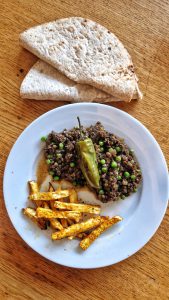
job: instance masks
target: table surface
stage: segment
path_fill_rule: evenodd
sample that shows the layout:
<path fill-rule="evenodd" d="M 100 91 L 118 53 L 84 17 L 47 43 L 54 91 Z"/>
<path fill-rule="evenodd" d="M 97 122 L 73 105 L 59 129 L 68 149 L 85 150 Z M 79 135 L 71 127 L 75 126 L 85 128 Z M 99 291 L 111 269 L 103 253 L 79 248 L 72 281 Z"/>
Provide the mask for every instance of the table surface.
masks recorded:
<path fill-rule="evenodd" d="M 169 2 L 165 0 L 161 1 L 153 0 L 146 1 L 122 0 L 118 1 L 108 0 L 79 0 L 74 1 L 64 0 L 35 0 L 0 0 L 0 39 L 1 43 L 0 50 L 0 66 L 1 72 L 0 93 L 0 174 L 2 179 L 7 156 L 13 144 L 25 127 L 36 118 L 47 111 L 63 104 L 62 102 L 41 102 L 22 100 L 19 96 L 19 87 L 25 75 L 37 58 L 19 46 L 18 39 L 19 33 L 32 26 L 60 18 L 72 16 L 80 16 L 92 19 L 104 25 L 117 35 L 124 44 L 132 56 L 140 82 L 140 86 L 144 94 L 143 100 L 139 102 L 134 100 L 131 104 L 119 103 L 113 105 L 127 112 L 142 122 L 152 133 L 160 145 L 168 162 L 169 162 L 169 145 L 168 141 L 169 123 L 169 92 Z M 169 224 L 167 212 L 158 231 L 144 248 L 128 259 L 116 265 L 96 270 L 80 270 L 63 267 L 48 261 L 36 253 L 23 242 L 12 226 L 6 212 L 3 199 L 2 184 L 1 179 L 0 188 L 1 195 L 0 210 L 1 225 L 0 230 L 0 299 L 11 299 L 79 299 L 83 300 L 98 299 L 168 299 L 167 289 L 169 274 L 169 264 L 168 255 L 169 237 L 167 228 Z"/>

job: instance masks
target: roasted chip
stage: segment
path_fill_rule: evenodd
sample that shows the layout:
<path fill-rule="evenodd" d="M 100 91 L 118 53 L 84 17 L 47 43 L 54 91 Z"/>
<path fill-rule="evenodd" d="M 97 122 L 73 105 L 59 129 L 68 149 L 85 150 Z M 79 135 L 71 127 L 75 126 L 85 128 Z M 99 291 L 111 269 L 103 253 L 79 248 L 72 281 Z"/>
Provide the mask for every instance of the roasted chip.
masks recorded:
<path fill-rule="evenodd" d="M 106 220 L 99 225 L 99 227 L 98 227 L 92 231 L 89 235 L 80 242 L 80 247 L 84 250 L 86 250 L 100 234 L 110 227 L 114 224 L 122 220 L 123 219 L 119 216 L 116 216 L 108 220 Z"/>
<path fill-rule="evenodd" d="M 58 232 L 56 232 L 52 234 L 52 239 L 55 240 L 61 239 L 69 236 L 73 236 L 86 231 L 95 227 L 101 224 L 101 222 L 105 219 L 99 216 L 98 217 L 89 219 L 86 221 L 81 223 L 75 224 L 72 225 Z"/>
<path fill-rule="evenodd" d="M 55 200 L 62 198 L 68 197 L 69 195 L 69 190 L 62 190 L 58 192 L 57 191 L 53 192 L 39 192 L 35 194 L 30 195 L 29 198 L 31 200 L 42 201 L 40 200 L 44 201 Z"/>
<path fill-rule="evenodd" d="M 53 211 L 50 209 L 41 208 L 37 208 L 36 213 L 37 217 L 40 218 L 45 218 L 49 219 L 54 218 L 60 218 L 58 219 L 66 218 L 66 219 L 68 218 L 73 219 L 77 222 L 79 222 L 80 218 L 81 218 L 81 214 L 79 212 L 69 211 Z"/>
<path fill-rule="evenodd" d="M 51 219 L 50 220 L 50 224 L 53 229 L 55 229 L 62 230 L 63 228 L 62 224 L 59 222 L 60 221 L 55 218 Z"/>
<path fill-rule="evenodd" d="M 23 211 L 24 215 L 25 215 L 29 218 L 41 228 L 39 229 L 46 230 L 47 228 L 47 223 L 45 219 L 44 218 L 40 218 L 38 219 L 36 215 L 36 210 L 32 208 L 26 207 L 28 208 L 23 209 Z"/>
<path fill-rule="evenodd" d="M 49 182 L 49 187 L 48 192 L 54 192 L 54 188 L 52 184 Z M 55 210 L 54 205 L 54 201 L 50 201 L 50 206 L 52 210 Z M 61 200 L 61 199 L 60 198 L 60 200 Z"/>
<path fill-rule="evenodd" d="M 39 192 L 39 188 L 37 182 L 33 180 L 28 182 L 30 190 L 30 194 L 32 195 L 38 193 Z M 34 204 L 35 203 L 37 207 L 41 207 L 43 203 L 42 201 L 34 201 L 33 199 Z"/>
<path fill-rule="evenodd" d="M 29 186 L 30 190 L 30 194 L 35 194 L 39 192 L 39 188 L 37 182 L 33 180 L 32 181 L 28 181 Z"/>
<path fill-rule="evenodd" d="M 78 203 L 78 197 L 77 193 L 75 189 L 70 189 L 70 191 L 69 189 L 70 193 L 69 197 L 70 203 Z"/>
<path fill-rule="evenodd" d="M 70 203 L 69 203 L 57 201 L 54 204 L 54 206 L 55 208 L 65 210 L 63 209 L 69 210 L 73 210 L 73 211 L 89 213 L 95 214 L 99 214 L 100 212 L 100 207 L 98 206 L 84 204 Z"/>
<path fill-rule="evenodd" d="M 63 227 L 63 224 L 61 224 L 62 222 L 60 223 L 61 220 L 65 220 L 63 221 L 67 222 L 66 219 L 61 219 L 60 221 L 58 220 L 56 218 L 54 219 L 50 219 L 50 223 L 52 228 L 55 229 L 59 229 L 59 230 L 63 229 L 64 225 Z M 48 191 L 51 192 L 55 191 L 54 190 L 54 189 L 53 185 L 49 182 L 49 187 Z M 50 206 L 53 211 L 57 211 L 56 210 L 54 206 L 54 201 L 50 201 Z M 57 191 L 58 193 L 58 188 Z M 62 200 L 61 198 L 60 201 Z M 60 192 L 60 189 L 59 190 Z"/>

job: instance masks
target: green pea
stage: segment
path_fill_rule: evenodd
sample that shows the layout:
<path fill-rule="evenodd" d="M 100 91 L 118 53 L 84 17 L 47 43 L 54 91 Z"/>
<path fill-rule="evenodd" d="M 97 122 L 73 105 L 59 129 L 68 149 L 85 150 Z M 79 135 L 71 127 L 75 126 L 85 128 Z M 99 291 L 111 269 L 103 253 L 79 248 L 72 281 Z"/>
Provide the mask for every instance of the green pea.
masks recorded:
<path fill-rule="evenodd" d="M 57 153 L 56 156 L 57 158 L 61 158 L 62 156 L 62 154 L 61 153 Z"/>
<path fill-rule="evenodd" d="M 107 167 L 102 167 L 102 172 L 105 173 L 107 172 Z"/>
<path fill-rule="evenodd" d="M 56 181 L 58 181 L 60 179 L 59 176 L 55 176 L 52 178 Z"/>
<path fill-rule="evenodd" d="M 50 171 L 49 173 L 52 177 L 54 175 L 54 171 Z"/>
<path fill-rule="evenodd" d="M 117 162 L 113 161 L 111 163 L 111 167 L 113 168 L 117 168 Z"/>
<path fill-rule="evenodd" d="M 109 153 L 113 153 L 114 151 L 114 149 L 113 148 L 109 148 L 108 151 Z"/>
<path fill-rule="evenodd" d="M 135 175 L 131 175 L 131 179 L 134 180 L 136 179 L 136 176 Z"/>
<path fill-rule="evenodd" d="M 124 171 L 124 174 L 125 178 L 129 178 L 130 177 L 130 173 L 126 171 L 125 173 Z"/>
<path fill-rule="evenodd" d="M 47 137 L 43 136 L 41 138 L 42 143 L 43 141 L 44 143 L 47 139 Z"/>
<path fill-rule="evenodd" d="M 104 142 L 103 141 L 99 141 L 99 145 L 102 146 L 104 145 Z"/>
<path fill-rule="evenodd" d="M 106 162 L 103 158 L 100 162 L 103 166 Z"/>
<path fill-rule="evenodd" d="M 48 159 L 52 158 L 52 155 L 48 155 L 47 158 L 50 158 Z"/>
<path fill-rule="evenodd" d="M 137 192 L 137 188 L 134 188 L 133 192 Z"/>
<path fill-rule="evenodd" d="M 116 158 L 115 158 L 117 162 L 120 162 L 121 160 L 121 156 L 116 156 Z"/>
<path fill-rule="evenodd" d="M 47 164 L 51 164 L 51 160 L 49 159 L 47 159 L 46 162 Z"/>
<path fill-rule="evenodd" d="M 123 178 L 119 175 L 117 178 L 117 180 L 121 180 Z"/>
<path fill-rule="evenodd" d="M 99 192 L 100 195 L 103 195 L 104 194 L 104 190 L 102 189 L 100 189 Z"/>
<path fill-rule="evenodd" d="M 70 165 L 70 167 L 75 167 L 75 163 L 73 162 L 71 162 Z"/>
<path fill-rule="evenodd" d="M 104 148 L 102 147 L 100 147 L 100 152 L 104 152 Z"/>
<path fill-rule="evenodd" d="M 134 153 L 134 149 L 130 149 L 130 153 L 133 154 Z"/>
<path fill-rule="evenodd" d="M 121 198 L 123 201 L 125 199 L 125 195 L 122 195 Z"/>
<path fill-rule="evenodd" d="M 61 151 L 64 147 L 64 144 L 63 143 L 59 143 L 59 148 Z"/>
<path fill-rule="evenodd" d="M 120 152 L 121 150 L 122 149 L 118 146 L 115 148 L 117 152 Z"/>

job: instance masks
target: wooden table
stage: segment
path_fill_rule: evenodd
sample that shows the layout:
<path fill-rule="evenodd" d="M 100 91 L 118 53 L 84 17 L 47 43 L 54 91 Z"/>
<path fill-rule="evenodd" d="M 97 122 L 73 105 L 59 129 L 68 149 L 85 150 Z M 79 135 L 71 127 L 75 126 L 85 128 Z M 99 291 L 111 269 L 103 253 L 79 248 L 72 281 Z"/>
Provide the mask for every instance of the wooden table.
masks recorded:
<path fill-rule="evenodd" d="M 2 178 L 7 157 L 13 144 L 25 127 L 36 118 L 47 111 L 57 106 L 63 105 L 63 103 L 27 101 L 23 100 L 19 97 L 19 87 L 24 76 L 36 60 L 34 56 L 19 46 L 18 39 L 19 33 L 31 26 L 59 18 L 74 16 L 81 16 L 95 20 L 106 26 L 119 37 L 131 54 L 140 80 L 140 86 L 144 94 L 144 98 L 141 102 L 134 101 L 130 104 L 120 103 L 113 105 L 125 111 L 140 120 L 151 131 L 161 146 L 166 158 L 169 163 L 169 145 L 168 141 L 169 129 L 169 7 L 169 1 L 147 0 L 138 1 L 130 0 L 81 0 L 77 1 L 61 0 L 35 0 L 0 0 L 0 67 L 1 71 L 0 88 L 0 173 Z M 0 189 L 1 193 L 0 212 L 0 299 L 63 299 L 67 300 L 116 299 L 169 299 L 167 289 L 169 274 L 168 248 L 169 242 L 168 227 L 169 223 L 166 215 L 158 231 L 146 246 L 127 260 L 113 266 L 95 270 L 80 270 L 63 267 L 48 261 L 29 248 L 21 239 L 12 226 L 6 212 L 2 192 L 2 179 Z"/>

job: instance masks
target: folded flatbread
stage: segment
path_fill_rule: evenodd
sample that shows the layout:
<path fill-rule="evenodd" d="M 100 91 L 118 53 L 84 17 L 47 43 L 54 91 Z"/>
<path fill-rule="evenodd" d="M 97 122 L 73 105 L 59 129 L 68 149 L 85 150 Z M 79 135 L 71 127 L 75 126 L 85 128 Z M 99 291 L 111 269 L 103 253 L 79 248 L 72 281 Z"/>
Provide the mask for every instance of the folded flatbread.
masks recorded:
<path fill-rule="evenodd" d="M 21 97 L 23 98 L 39 100 L 56 100 L 74 102 L 108 102 L 117 101 L 119 100 L 110 95 L 94 87 L 87 85 L 83 84 L 79 84 L 71 80 L 54 68 L 48 64 L 40 60 L 38 60 L 33 66 L 28 73 L 24 79 L 21 85 L 20 92 Z"/>
<path fill-rule="evenodd" d="M 69 17 L 71 18 L 61 19 L 31 28 L 23 32 L 20 36 L 20 42 L 22 46 L 33 53 L 37 56 L 51 65 L 72 80 L 78 83 L 91 85 L 106 92 L 114 97 L 125 101 L 129 101 L 132 99 L 138 99 L 142 97 L 142 95 L 139 89 L 132 61 L 130 56 L 127 51 L 117 37 L 106 28 L 95 22 L 78 17 Z"/>

